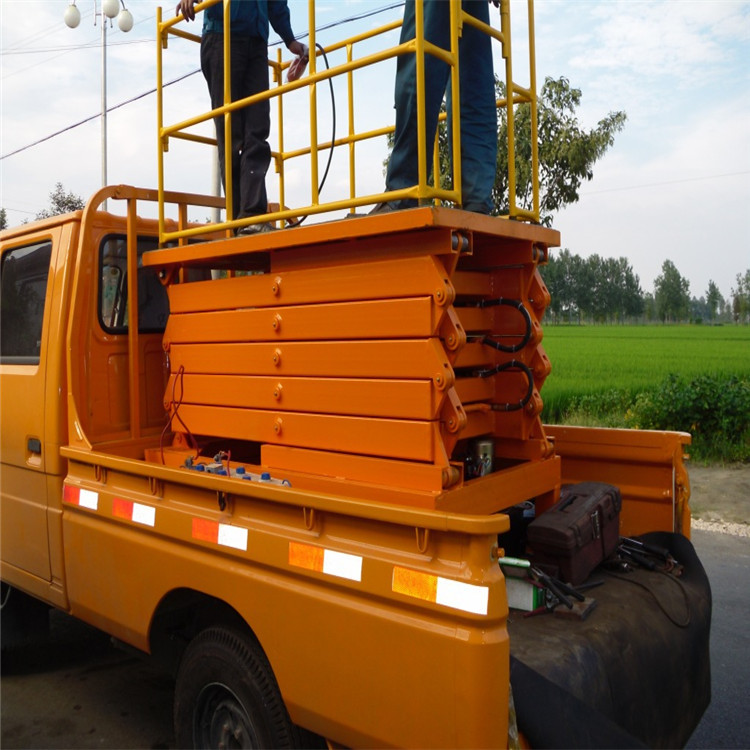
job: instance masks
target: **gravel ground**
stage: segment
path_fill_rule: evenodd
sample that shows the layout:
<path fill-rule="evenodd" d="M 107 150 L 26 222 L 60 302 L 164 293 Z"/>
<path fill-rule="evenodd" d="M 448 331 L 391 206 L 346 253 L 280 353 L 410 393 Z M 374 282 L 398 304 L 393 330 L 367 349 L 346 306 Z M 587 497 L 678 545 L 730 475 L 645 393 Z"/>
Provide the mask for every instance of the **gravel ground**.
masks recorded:
<path fill-rule="evenodd" d="M 750 465 L 743 464 L 723 467 L 688 466 L 691 489 L 692 528 L 728 534 L 740 537 L 750 537 Z"/>

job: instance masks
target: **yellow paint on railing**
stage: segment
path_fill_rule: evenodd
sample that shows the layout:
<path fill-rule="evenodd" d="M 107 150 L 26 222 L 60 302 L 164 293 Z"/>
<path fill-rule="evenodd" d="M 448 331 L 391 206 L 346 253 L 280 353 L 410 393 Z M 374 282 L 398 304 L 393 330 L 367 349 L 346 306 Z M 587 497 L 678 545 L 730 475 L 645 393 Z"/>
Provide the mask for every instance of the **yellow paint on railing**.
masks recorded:
<path fill-rule="evenodd" d="M 164 124 L 163 75 L 163 49 L 167 48 L 170 34 L 197 43 L 201 38 L 177 27 L 184 20 L 179 16 L 162 21 L 161 9 L 157 7 L 157 107 L 159 158 L 159 230 L 161 243 L 176 240 L 185 241 L 190 237 L 205 233 L 205 227 L 182 227 L 168 233 L 165 228 L 164 200 L 165 188 L 164 154 L 168 151 L 170 138 L 215 147 L 216 139 L 188 131 L 217 117 L 224 118 L 227 130 L 225 159 L 226 171 L 226 221 L 211 225 L 211 229 L 230 232 L 250 222 L 277 222 L 284 226 L 288 219 L 345 210 L 353 214 L 356 208 L 386 200 L 416 199 L 422 202 L 461 204 L 460 107 L 458 42 L 465 23 L 489 35 L 501 44 L 505 67 L 506 98 L 497 104 L 506 110 L 509 196 L 509 218 L 534 222 L 539 222 L 539 196 L 536 81 L 533 0 L 528 0 L 530 86 L 518 86 L 512 79 L 510 0 L 500 0 L 500 30 L 485 24 L 462 10 L 460 0 L 451 0 L 450 27 L 450 50 L 439 48 L 424 39 L 424 10 L 421 0 L 416 0 L 415 13 L 416 34 L 413 40 L 356 58 L 356 46 L 382 36 L 400 27 L 398 20 L 333 43 L 324 49 L 326 54 L 345 50 L 346 62 L 318 71 L 318 55 L 322 54 L 316 47 L 314 0 L 309 0 L 308 11 L 310 57 L 308 74 L 291 83 L 283 82 L 284 72 L 291 63 L 282 61 L 281 50 L 270 64 L 275 84 L 268 90 L 242 100 L 231 102 L 229 76 L 225 74 L 224 105 L 169 125 Z M 363 142 L 387 137 L 394 129 L 392 125 L 359 132 L 355 130 L 355 89 L 357 72 L 395 58 L 403 54 L 414 54 L 416 58 L 418 117 L 418 184 L 408 188 L 372 195 L 357 195 L 357 169 L 366 166 L 356 160 L 356 147 Z M 278 178 L 279 209 L 251 219 L 236 219 L 232 216 L 231 143 L 230 133 L 232 113 L 256 102 L 273 98 L 277 100 L 278 142 L 271 155 Z M 451 102 L 452 190 L 442 190 L 437 137 L 428 139 L 424 131 L 425 86 L 423 81 L 426 54 L 438 57 L 451 67 L 451 86 L 455 94 Z M 346 75 L 346 134 L 320 142 L 318 134 L 317 85 Z M 532 208 L 518 207 L 516 197 L 515 128 L 514 108 L 523 104 L 531 107 L 532 177 Z M 348 191 L 345 197 L 321 202 L 318 161 L 320 154 L 340 146 L 348 147 Z M 304 88 L 309 90 L 309 145 L 285 150 L 284 97 Z M 286 163 L 297 159 L 309 159 L 309 205 L 287 208 Z M 226 1 L 224 9 L 224 65 L 226 74 L 230 60 L 229 5 Z M 434 149 L 432 184 L 427 181 L 427 148 Z M 195 6 L 197 14 L 222 0 L 207 0 Z"/>

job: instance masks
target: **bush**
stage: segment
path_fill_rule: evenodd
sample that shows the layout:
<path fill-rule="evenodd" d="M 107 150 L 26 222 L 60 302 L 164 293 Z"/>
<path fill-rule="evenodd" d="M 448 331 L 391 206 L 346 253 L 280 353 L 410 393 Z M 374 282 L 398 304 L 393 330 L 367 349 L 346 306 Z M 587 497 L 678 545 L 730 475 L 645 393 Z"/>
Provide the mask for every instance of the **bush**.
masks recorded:
<path fill-rule="evenodd" d="M 706 460 L 739 461 L 750 460 L 750 378 L 737 376 L 702 375 L 686 381 L 672 374 L 654 390 L 639 394 L 632 407 L 626 414 L 626 424 L 630 427 L 645 429 L 674 430 L 689 432 L 693 437 L 693 447 L 691 452 L 696 458 Z"/>
<path fill-rule="evenodd" d="M 625 427 L 625 415 L 633 404 L 634 396 L 627 391 L 611 389 L 606 391 L 584 394 L 571 398 L 566 411 L 566 421 L 583 425 L 597 425 L 607 427 Z"/>

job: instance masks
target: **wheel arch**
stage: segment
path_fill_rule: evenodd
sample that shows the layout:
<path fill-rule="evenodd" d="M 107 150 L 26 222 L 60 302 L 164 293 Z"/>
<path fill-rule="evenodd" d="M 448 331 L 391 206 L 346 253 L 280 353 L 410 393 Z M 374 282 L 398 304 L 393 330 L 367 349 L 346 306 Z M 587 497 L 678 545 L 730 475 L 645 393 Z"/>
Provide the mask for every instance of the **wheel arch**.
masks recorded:
<path fill-rule="evenodd" d="M 155 610 L 150 623 L 148 640 L 150 653 L 155 660 L 172 674 L 176 674 L 182 655 L 192 639 L 205 629 L 217 626 L 234 629 L 250 637 L 263 649 L 253 629 L 234 607 L 220 599 L 191 588 L 179 588 L 170 591 L 161 599 Z"/>

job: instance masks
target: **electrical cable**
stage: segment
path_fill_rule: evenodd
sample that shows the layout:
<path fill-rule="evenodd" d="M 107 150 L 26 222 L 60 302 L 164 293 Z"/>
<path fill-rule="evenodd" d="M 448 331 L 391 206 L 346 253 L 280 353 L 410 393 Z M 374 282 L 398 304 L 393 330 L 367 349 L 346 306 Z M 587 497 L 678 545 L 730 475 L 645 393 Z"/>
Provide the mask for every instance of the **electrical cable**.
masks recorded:
<path fill-rule="evenodd" d="M 197 442 L 188 427 L 178 413 L 180 407 L 184 396 L 184 366 L 181 365 L 172 383 L 172 396 L 171 403 L 173 410 L 166 423 L 162 431 L 160 438 L 160 449 L 162 464 L 165 464 L 164 451 L 164 441 L 167 432 L 170 428 L 175 417 L 186 432 L 185 433 L 195 453 L 194 459 L 198 458 L 200 454 L 200 450 Z M 178 400 L 175 399 L 175 395 L 176 385 L 179 380 L 180 386 L 180 395 Z"/>
<path fill-rule="evenodd" d="M 5 584 L 7 588 L 5 595 L 1 603 L 0 604 L 0 610 L 4 609 L 8 602 L 12 588 L 9 584 Z"/>
<path fill-rule="evenodd" d="M 511 412 L 523 409 L 533 396 L 534 384 L 532 371 L 526 364 L 518 360 L 513 359 L 490 368 L 477 370 L 472 372 L 472 377 L 478 377 L 482 379 L 493 376 L 505 371 L 514 369 L 523 372 L 526 377 L 528 385 L 527 390 L 523 397 L 517 402 L 509 402 L 502 404 L 497 404 L 493 403 L 491 407 L 493 411 Z"/>
<path fill-rule="evenodd" d="M 481 338 L 480 343 L 485 344 L 505 353 L 514 353 L 523 349 L 530 342 L 533 326 L 530 315 L 528 311 L 521 300 L 501 298 L 486 299 L 474 304 L 466 303 L 462 305 L 457 304 L 456 307 L 473 307 L 484 308 L 496 306 L 508 306 L 513 308 L 520 312 L 524 318 L 525 324 L 525 330 L 519 342 L 513 345 L 504 345 L 497 341 L 497 336 L 493 335 L 486 335 Z"/>
<path fill-rule="evenodd" d="M 404 6 L 404 2 L 398 2 L 390 5 L 345 18 L 317 28 L 316 33 L 366 18 Z M 101 116 L 100 112 L 74 124 L 59 130 L 32 143 L 0 156 L 0 161 L 29 149 L 55 137 L 69 131 Z M 116 105 L 107 108 L 107 113 L 155 93 L 157 89 L 153 88 Z M 190 72 L 164 84 L 162 88 L 168 87 L 200 72 L 200 68 Z M 279 46 L 282 42 L 269 43 L 269 47 Z M 299 39 L 306 38 L 310 32 L 300 35 Z"/>
<path fill-rule="evenodd" d="M 330 77 L 328 81 L 331 99 L 332 123 L 331 145 L 329 149 L 327 164 L 322 177 L 318 186 L 318 193 L 321 192 L 326 181 L 332 161 L 336 134 L 336 114 L 335 97 L 332 80 Z M 321 45 L 316 43 L 316 48 L 319 49 L 323 57 L 327 70 L 331 69 L 324 49 Z M 292 228 L 300 226 L 309 216 L 305 215 L 300 218 L 295 222 L 290 222 L 287 227 Z"/>
<path fill-rule="evenodd" d="M 655 571 L 675 583 L 680 590 L 685 604 L 686 613 L 684 618 L 681 622 L 667 610 L 657 594 L 646 584 L 641 581 L 622 575 L 613 572 L 605 569 L 605 573 L 610 576 L 619 580 L 631 583 L 647 592 L 654 601 L 658 607 L 671 623 L 677 627 L 683 629 L 688 627 L 692 620 L 692 614 L 689 597 L 685 586 L 680 580 L 669 574 L 660 570 Z"/>

